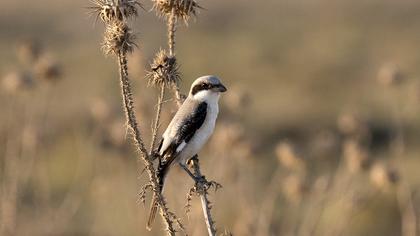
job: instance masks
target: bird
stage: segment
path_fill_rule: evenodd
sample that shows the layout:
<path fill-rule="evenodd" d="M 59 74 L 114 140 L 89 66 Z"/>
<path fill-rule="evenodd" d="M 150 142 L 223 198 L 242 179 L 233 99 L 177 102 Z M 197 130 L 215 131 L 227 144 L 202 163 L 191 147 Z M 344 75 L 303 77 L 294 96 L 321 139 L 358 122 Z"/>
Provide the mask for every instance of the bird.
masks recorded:
<path fill-rule="evenodd" d="M 160 192 L 162 193 L 164 188 L 164 182 L 169 170 L 174 163 L 178 163 L 193 179 L 197 179 L 188 168 L 186 164 L 189 159 L 198 154 L 213 133 L 218 115 L 219 111 L 218 103 L 221 93 L 227 92 L 227 88 L 223 85 L 218 77 L 210 75 L 200 77 L 193 82 L 187 97 L 176 113 L 163 134 L 159 145 L 155 153 L 159 161 L 157 169 L 157 175 L 159 183 Z M 150 231 L 155 218 L 158 207 L 155 197 L 152 199 L 149 216 L 146 228 Z"/>

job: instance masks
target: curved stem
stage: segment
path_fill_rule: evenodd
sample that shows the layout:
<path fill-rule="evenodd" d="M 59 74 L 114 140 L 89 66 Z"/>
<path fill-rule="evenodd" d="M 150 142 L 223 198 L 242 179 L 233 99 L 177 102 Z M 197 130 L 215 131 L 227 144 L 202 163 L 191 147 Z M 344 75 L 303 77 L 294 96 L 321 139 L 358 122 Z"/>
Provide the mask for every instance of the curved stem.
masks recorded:
<path fill-rule="evenodd" d="M 175 12 L 175 8 L 172 8 L 171 14 L 169 15 L 168 24 L 168 43 L 170 56 L 174 56 L 175 52 L 175 38 L 176 26 L 177 20 Z"/>
<path fill-rule="evenodd" d="M 200 189 L 199 194 L 201 199 L 201 203 L 206 224 L 209 236 L 216 236 L 216 230 L 214 222 L 212 219 L 210 202 L 209 202 L 207 194 L 207 189 L 204 182 L 196 181 L 196 186 Z M 175 38 L 177 18 L 175 13 L 175 9 L 173 6 L 171 13 L 168 17 L 168 23 L 167 21 L 168 29 L 168 42 L 169 52 L 170 56 L 175 56 Z M 201 172 L 197 156 L 192 159 L 192 164 L 194 171 L 195 176 L 199 179 L 205 179 Z M 182 106 L 183 101 L 183 97 L 181 94 L 178 84 L 174 84 L 173 89 L 176 99 L 178 107 Z"/>
<path fill-rule="evenodd" d="M 121 89 L 123 101 L 126 118 L 128 125 L 132 132 L 136 147 L 140 152 L 140 156 L 146 167 L 145 167 L 149 175 L 149 179 L 152 185 L 153 192 L 157 202 L 161 210 L 161 215 L 166 225 L 166 230 L 169 235 L 175 235 L 175 230 L 173 224 L 172 217 L 166 205 L 166 202 L 161 193 L 153 164 L 149 156 L 144 143 L 141 137 L 141 133 L 138 127 L 137 120 L 134 110 L 134 104 L 131 89 L 131 85 L 128 77 L 127 58 L 125 52 L 119 52 L 117 56 L 118 56 L 119 72 L 120 77 Z"/>
<path fill-rule="evenodd" d="M 152 129 L 152 139 L 150 147 L 150 154 L 152 154 L 155 145 L 159 127 L 160 123 L 161 113 L 163 102 L 165 89 L 165 85 L 163 83 L 161 86 L 160 93 L 158 97 L 158 100 L 156 114 L 155 120 Z"/>
<path fill-rule="evenodd" d="M 208 199 L 208 194 L 207 189 L 205 185 L 205 183 L 198 181 L 196 183 L 198 186 L 201 202 L 203 213 L 208 233 L 209 236 L 215 236 L 216 234 L 216 229 L 215 224 L 212 218 L 211 211 L 211 205 Z M 194 175 L 199 178 L 204 180 L 204 177 L 201 172 L 197 154 L 195 157 L 191 159 L 193 170 L 194 168 Z"/>

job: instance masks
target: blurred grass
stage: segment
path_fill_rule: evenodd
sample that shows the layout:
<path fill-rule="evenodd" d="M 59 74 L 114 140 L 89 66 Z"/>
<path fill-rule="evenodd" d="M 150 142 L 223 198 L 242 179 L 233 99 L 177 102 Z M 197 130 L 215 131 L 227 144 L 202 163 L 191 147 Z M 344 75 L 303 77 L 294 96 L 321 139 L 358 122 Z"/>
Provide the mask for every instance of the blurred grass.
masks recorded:
<path fill-rule="evenodd" d="M 414 189 L 418 189 L 420 181 L 416 171 L 420 165 L 418 144 L 420 127 L 419 102 L 420 47 L 419 42 L 420 3 L 413 0 L 371 0 L 263 1 L 236 0 L 232 1 L 201 1 L 204 8 L 196 21 L 181 27 L 178 34 L 177 49 L 184 81 L 182 87 L 185 92 L 194 78 L 204 74 L 217 74 L 230 87 L 242 89 L 250 94 L 251 106 L 237 108 L 239 114 L 222 117 L 227 120 L 238 120 L 245 128 L 247 136 L 256 143 L 257 153 L 249 159 L 231 159 L 226 155 L 216 155 L 207 148 L 203 166 L 207 177 L 222 182 L 225 188 L 213 195 L 217 225 L 231 230 L 237 235 L 253 235 L 254 225 L 246 220 L 247 214 L 243 205 L 248 203 L 251 210 L 259 208 L 272 173 L 278 168 L 272 149 L 281 138 L 289 138 L 301 144 L 303 153 L 311 149 L 305 146 L 322 130 L 335 130 L 337 117 L 344 112 L 355 112 L 367 119 L 372 127 L 392 133 L 395 128 L 395 114 L 400 113 L 407 145 L 404 159 L 402 163 L 403 175 Z M 19 202 L 18 235 L 137 235 L 144 230 L 145 207 L 136 204 L 138 185 L 134 152 L 113 152 L 99 148 L 92 134 L 96 127 L 88 122 L 91 102 L 98 97 L 104 97 L 107 102 L 120 108 L 117 72 L 113 58 L 104 59 L 100 49 L 102 25 L 87 14 L 88 1 L 61 1 L 41 0 L 28 2 L 4 0 L 0 3 L 0 75 L 18 67 L 15 49 L 20 40 L 30 38 L 40 40 L 64 67 L 64 79 L 53 87 L 48 104 L 48 128 L 54 131 L 53 138 L 39 153 L 30 179 L 22 192 L 22 198 Z M 369 202 L 369 208 L 355 218 L 343 235 L 400 235 L 399 214 L 393 194 L 377 196 Z M 165 44 L 164 23 L 150 12 L 142 12 L 134 26 L 139 42 L 139 52 L 144 64 L 150 62 L 155 52 Z M 181 171 L 175 171 L 177 178 L 169 184 L 168 193 L 170 206 L 181 216 L 186 193 L 191 183 Z M 376 80 L 379 69 L 388 62 L 398 64 L 407 80 L 398 87 L 389 88 L 379 85 Z M 276 199 L 272 235 L 282 232 L 289 213 L 301 211 L 289 206 L 284 199 Z M 327 175 L 331 166 L 338 162 L 339 150 L 323 159 L 311 160 L 312 176 Z M 341 213 L 342 205 L 332 202 L 320 220 L 317 235 L 327 235 L 328 227 Z M 70 220 L 58 219 L 55 212 L 69 194 L 79 207 L 66 206 L 62 209 L 76 209 Z M 185 221 L 194 235 L 203 235 L 203 227 L 196 202 L 193 217 Z M 139 74 L 134 78 L 137 101 L 149 103 L 155 98 L 144 98 L 145 79 Z M 381 148 L 373 150 L 374 159 L 392 158 L 387 146 L 380 142 Z M 25 102 L 30 101 L 42 111 L 43 95 L 32 93 Z M 2 93 L 0 104 L 9 113 L 8 95 Z M 0 112 L 0 121 L 4 127 L 7 112 Z M 150 124 L 142 120 L 142 129 L 147 130 Z M 160 230 L 157 226 L 152 233 L 159 236 Z M 150 2 L 145 2 L 146 9 L 150 9 Z M 238 193 L 247 197 L 238 200 Z M 224 107 L 220 115 L 228 112 Z M 217 166 L 227 165 L 224 169 Z"/>

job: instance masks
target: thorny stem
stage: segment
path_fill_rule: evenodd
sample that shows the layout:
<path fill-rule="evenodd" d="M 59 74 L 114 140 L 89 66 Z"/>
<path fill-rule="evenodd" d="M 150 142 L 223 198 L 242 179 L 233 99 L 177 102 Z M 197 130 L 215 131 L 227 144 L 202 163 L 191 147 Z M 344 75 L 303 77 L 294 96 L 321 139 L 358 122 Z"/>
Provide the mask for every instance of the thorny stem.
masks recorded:
<path fill-rule="evenodd" d="M 166 230 L 169 235 L 175 235 L 175 231 L 171 215 L 166 205 L 166 202 L 159 190 L 159 186 L 154 167 L 145 147 L 143 140 L 142 140 L 140 131 L 138 127 L 137 120 L 135 115 L 132 95 L 130 82 L 128 76 L 127 60 L 125 52 L 118 52 L 118 58 L 119 70 L 122 96 L 123 100 L 125 113 L 128 125 L 132 132 L 134 141 L 137 148 L 141 152 L 141 157 L 146 166 L 146 169 L 149 175 L 149 179 L 153 187 L 154 196 L 161 210 L 161 215 L 166 225 Z"/>
<path fill-rule="evenodd" d="M 156 114 L 155 120 L 152 129 L 152 139 L 150 147 L 150 153 L 151 155 L 154 149 L 154 148 L 158 133 L 158 131 L 160 123 L 161 113 L 163 102 L 165 90 L 165 85 L 164 82 L 161 86 L 160 91 L 160 95 L 159 93 L 158 100 Z"/>
<path fill-rule="evenodd" d="M 177 18 L 175 12 L 175 8 L 173 8 L 170 15 L 168 17 L 168 24 L 167 22 L 168 28 L 168 43 L 170 57 L 175 55 L 175 36 L 176 30 Z M 178 107 L 182 106 L 183 99 L 178 84 L 174 84 L 173 87 Z"/>
<path fill-rule="evenodd" d="M 202 208 L 207 228 L 209 236 L 215 236 L 216 234 L 216 229 L 215 224 L 212 218 L 211 211 L 211 207 L 210 203 L 208 199 L 207 187 L 204 185 L 207 184 L 201 181 L 197 181 L 196 184 L 198 188 L 198 193 L 200 196 Z M 192 166 L 194 170 L 194 175 L 200 179 L 204 179 L 204 177 L 201 173 L 201 172 L 197 155 L 195 157 L 191 159 Z"/>
<path fill-rule="evenodd" d="M 176 26 L 177 20 L 175 12 L 175 8 L 172 8 L 171 14 L 169 15 L 168 24 L 168 43 L 170 56 L 174 56 L 175 52 L 175 38 Z"/>
<path fill-rule="evenodd" d="M 207 195 L 206 182 L 198 181 L 194 184 L 196 184 L 197 188 L 205 191 L 199 191 L 198 194 L 200 195 L 203 212 L 209 236 L 216 236 L 216 231 L 214 222 L 212 219 L 210 203 Z M 177 20 L 175 12 L 175 8 L 173 8 L 168 18 L 168 40 L 169 52 L 171 56 L 175 56 L 175 40 L 176 24 Z M 199 179 L 205 179 L 201 172 L 197 156 L 192 159 L 192 164 L 194 171 L 195 176 Z M 178 107 L 182 105 L 184 99 L 180 91 L 179 86 L 176 82 L 172 88 L 173 88 L 175 95 Z"/>

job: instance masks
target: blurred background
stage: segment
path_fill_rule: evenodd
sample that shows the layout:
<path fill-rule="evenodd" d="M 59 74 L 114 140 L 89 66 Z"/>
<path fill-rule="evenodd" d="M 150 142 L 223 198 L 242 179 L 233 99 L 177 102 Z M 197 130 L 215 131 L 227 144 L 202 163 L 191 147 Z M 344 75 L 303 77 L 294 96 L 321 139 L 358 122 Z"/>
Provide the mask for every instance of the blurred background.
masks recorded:
<path fill-rule="evenodd" d="M 234 235 L 390 235 L 414 236 L 420 234 L 420 175 L 420 145 L 420 80 L 420 2 L 413 0 L 277 0 L 255 1 L 248 0 L 210 1 L 201 0 L 200 4 L 205 8 L 188 26 L 180 25 L 177 37 L 177 53 L 182 74 L 182 89 L 186 94 L 193 79 L 206 74 L 217 74 L 230 89 L 221 99 L 221 112 L 215 134 L 200 156 L 203 171 L 207 178 L 221 183 L 224 187 L 210 196 L 219 233 L 230 232 Z M 103 25 L 88 13 L 89 2 L 84 0 L 64 1 L 45 0 L 29 1 L 1 0 L 0 7 L 0 222 L 1 235 L 96 235 L 101 236 L 128 235 L 163 235 L 160 217 L 151 233 L 144 230 L 150 201 L 148 193 L 145 206 L 139 199 L 139 192 L 148 177 L 139 173 L 142 167 L 127 135 L 120 98 L 117 66 L 112 56 L 104 57 L 101 48 Z M 155 53 L 161 48 L 166 48 L 165 23 L 151 11 L 151 1 L 141 1 L 147 11 L 142 11 L 133 25 L 139 47 L 129 59 L 131 77 L 133 81 L 136 106 L 142 131 L 149 142 L 157 90 L 147 87 L 146 72 Z M 198 198 L 193 199 L 190 214 L 185 213 L 186 196 L 193 183 L 183 171 L 174 168 L 165 194 L 170 207 L 182 220 L 189 235 L 207 235 Z M 176 109 L 173 100 L 164 104 L 163 131 Z"/>

